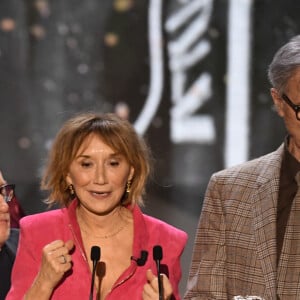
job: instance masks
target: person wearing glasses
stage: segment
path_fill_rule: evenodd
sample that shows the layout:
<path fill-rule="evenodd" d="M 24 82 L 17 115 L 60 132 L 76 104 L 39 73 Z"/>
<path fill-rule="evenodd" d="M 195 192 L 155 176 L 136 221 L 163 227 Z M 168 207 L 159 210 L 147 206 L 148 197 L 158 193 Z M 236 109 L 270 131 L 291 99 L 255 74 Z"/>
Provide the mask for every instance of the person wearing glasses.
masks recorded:
<path fill-rule="evenodd" d="M 21 218 L 25 216 L 25 214 L 16 196 L 15 191 L 15 184 L 5 184 L 2 189 L 2 194 L 7 203 L 9 208 L 10 220 L 10 224 L 11 228 L 19 228 L 19 223 Z"/>
<path fill-rule="evenodd" d="M 237 299 L 258 299 L 273 300 L 300 299 L 300 189 L 297 193 L 300 182 L 300 34 L 291 39 L 276 52 L 268 69 L 268 75 L 271 86 L 270 92 L 278 114 L 283 120 L 288 135 L 278 149 L 273 152 L 247 162 L 217 172 L 211 176 L 205 196 L 196 234 L 186 293 L 183 299 L 187 300 L 216 299 L 220 300 Z"/>
<path fill-rule="evenodd" d="M 12 185 L 7 184 L 3 177 L 0 171 L 0 300 L 4 300 L 10 288 L 11 282 L 11 273 L 17 249 L 19 232 L 18 229 L 11 228 L 9 207 L 8 203 L 14 195 L 14 190 L 12 189 Z"/>

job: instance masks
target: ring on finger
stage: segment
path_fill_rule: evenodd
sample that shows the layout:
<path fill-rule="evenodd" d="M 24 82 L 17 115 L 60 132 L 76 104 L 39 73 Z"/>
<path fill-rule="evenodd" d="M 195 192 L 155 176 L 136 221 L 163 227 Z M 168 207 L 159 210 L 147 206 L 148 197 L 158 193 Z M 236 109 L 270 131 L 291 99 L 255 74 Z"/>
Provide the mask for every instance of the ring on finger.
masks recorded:
<path fill-rule="evenodd" d="M 62 264 L 66 264 L 67 262 L 66 257 L 63 255 L 61 255 L 61 262 Z"/>

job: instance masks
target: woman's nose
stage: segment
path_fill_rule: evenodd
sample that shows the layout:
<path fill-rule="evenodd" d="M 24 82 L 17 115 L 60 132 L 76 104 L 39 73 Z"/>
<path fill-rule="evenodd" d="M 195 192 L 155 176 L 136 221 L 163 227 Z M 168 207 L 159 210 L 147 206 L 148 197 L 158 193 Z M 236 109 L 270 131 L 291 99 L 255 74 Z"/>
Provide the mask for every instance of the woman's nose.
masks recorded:
<path fill-rule="evenodd" d="M 96 171 L 95 172 L 95 177 L 94 179 L 95 183 L 102 184 L 104 184 L 106 181 L 106 175 L 105 168 L 103 167 L 97 167 Z"/>

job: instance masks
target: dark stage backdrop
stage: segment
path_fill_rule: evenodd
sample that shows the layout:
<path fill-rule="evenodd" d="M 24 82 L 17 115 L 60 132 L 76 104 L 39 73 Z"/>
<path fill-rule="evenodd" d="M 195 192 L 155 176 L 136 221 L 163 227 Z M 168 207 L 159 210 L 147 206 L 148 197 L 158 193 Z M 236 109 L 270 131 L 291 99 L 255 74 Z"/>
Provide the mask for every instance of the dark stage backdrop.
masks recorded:
<path fill-rule="evenodd" d="M 47 152 L 56 133 L 64 121 L 75 113 L 85 111 L 116 112 L 126 117 L 132 122 L 139 133 L 145 137 L 152 148 L 156 162 L 154 180 L 150 183 L 144 211 L 183 229 L 189 233 L 189 241 L 182 260 L 183 272 L 181 291 L 185 288 L 195 231 L 207 183 L 213 172 L 277 149 L 286 134 L 282 122 L 272 109 L 267 78 L 267 68 L 275 51 L 291 37 L 299 32 L 299 11 L 300 5 L 298 1 L 256 0 L 189 0 L 58 0 L 1 0 L 0 5 L 0 134 L 2 138 L 0 154 L 0 168 L 7 180 L 17 184 L 17 194 L 26 213 L 31 214 L 45 210 L 42 200 L 46 196 L 39 191 L 39 182 Z"/>

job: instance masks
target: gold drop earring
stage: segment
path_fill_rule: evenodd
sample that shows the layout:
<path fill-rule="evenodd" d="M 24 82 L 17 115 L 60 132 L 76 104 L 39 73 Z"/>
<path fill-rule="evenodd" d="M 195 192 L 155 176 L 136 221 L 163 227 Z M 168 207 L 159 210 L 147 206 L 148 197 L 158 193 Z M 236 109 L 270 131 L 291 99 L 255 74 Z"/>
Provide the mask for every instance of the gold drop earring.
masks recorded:
<path fill-rule="evenodd" d="M 129 194 L 131 189 L 132 180 L 128 180 L 126 184 L 126 194 Z"/>
<path fill-rule="evenodd" d="M 68 187 L 71 198 L 72 199 L 76 198 L 75 197 L 75 193 L 74 186 L 71 184 L 70 183 Z"/>

